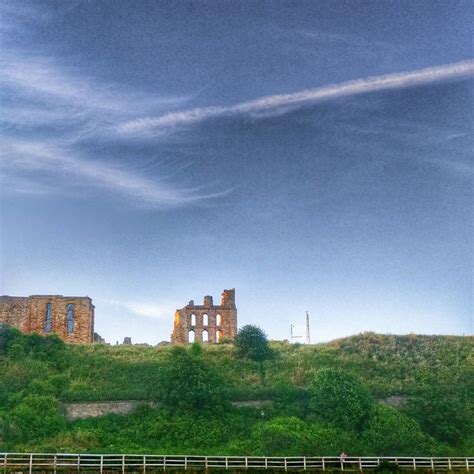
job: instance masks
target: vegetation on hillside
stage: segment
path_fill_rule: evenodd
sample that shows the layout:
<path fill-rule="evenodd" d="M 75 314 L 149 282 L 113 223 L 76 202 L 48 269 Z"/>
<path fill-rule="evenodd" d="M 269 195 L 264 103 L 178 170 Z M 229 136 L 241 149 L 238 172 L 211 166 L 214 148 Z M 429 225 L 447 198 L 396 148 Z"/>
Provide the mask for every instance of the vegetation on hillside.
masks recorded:
<path fill-rule="evenodd" d="M 149 453 L 177 454 L 264 455 L 337 455 L 340 451 L 360 455 L 469 455 L 474 449 L 474 415 L 473 338 L 440 336 L 397 336 L 365 334 L 318 345 L 306 346 L 281 342 L 270 343 L 271 357 L 255 361 L 228 344 L 182 347 L 68 346 L 55 336 L 24 335 L 13 329 L 0 327 L 0 450 Z M 110 415 L 67 423 L 62 412 L 62 403 L 73 401 L 123 400 L 160 400 L 164 404 L 159 408 L 141 407 L 128 416 Z M 274 404 L 264 408 L 234 407 L 230 400 L 272 399 Z M 400 396 L 401 406 L 393 408 L 382 401 L 390 396 Z"/>

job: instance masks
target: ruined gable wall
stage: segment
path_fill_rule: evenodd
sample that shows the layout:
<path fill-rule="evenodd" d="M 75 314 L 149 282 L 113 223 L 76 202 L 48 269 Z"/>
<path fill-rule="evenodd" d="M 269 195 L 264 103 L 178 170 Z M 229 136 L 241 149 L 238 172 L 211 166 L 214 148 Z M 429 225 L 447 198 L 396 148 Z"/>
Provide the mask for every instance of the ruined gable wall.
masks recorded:
<path fill-rule="evenodd" d="M 94 307 L 90 298 L 86 297 L 67 297 L 55 295 L 37 295 L 28 297 L 0 297 L 0 321 L 15 327 L 26 333 L 31 333 L 35 332 L 42 335 L 56 334 L 67 343 L 93 343 L 94 317 Z M 70 335 L 67 331 L 67 309 L 69 304 L 74 304 L 74 328 Z M 45 322 L 48 303 L 51 304 L 51 332 L 45 332 Z"/>
<path fill-rule="evenodd" d="M 214 343 L 218 342 L 216 333 L 220 330 L 222 334 L 221 339 L 233 340 L 237 333 L 237 309 L 235 305 L 235 290 L 224 290 L 222 297 L 221 305 L 214 305 L 211 296 L 205 296 L 203 305 L 195 305 L 192 301 L 185 307 L 176 311 L 172 341 L 174 343 L 189 343 L 189 330 L 194 330 L 195 342 L 202 342 L 202 334 L 204 330 L 208 330 L 208 343 Z M 217 326 L 217 315 L 221 315 L 221 324 Z M 206 313 L 208 317 L 208 322 L 206 326 L 204 319 Z M 192 324 L 192 315 L 195 315 L 195 324 Z"/>

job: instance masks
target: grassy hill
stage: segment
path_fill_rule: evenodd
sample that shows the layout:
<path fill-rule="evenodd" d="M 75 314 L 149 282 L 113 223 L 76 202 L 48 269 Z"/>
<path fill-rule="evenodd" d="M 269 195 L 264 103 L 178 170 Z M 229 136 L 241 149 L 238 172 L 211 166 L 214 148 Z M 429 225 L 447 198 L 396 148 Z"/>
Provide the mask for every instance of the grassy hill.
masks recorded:
<path fill-rule="evenodd" d="M 223 407 L 217 402 L 215 408 L 185 412 L 168 407 L 153 409 L 144 407 L 127 416 L 109 415 L 96 419 L 67 422 L 62 415 L 62 402 L 112 400 L 160 400 L 160 389 L 172 351 L 172 347 L 112 346 L 103 345 L 67 346 L 53 337 L 25 336 L 4 328 L 0 344 L 0 450 L 43 450 L 56 451 L 193 453 L 206 454 L 326 454 L 337 454 L 341 449 L 358 454 L 473 454 L 474 338 L 447 336 L 394 336 L 369 333 L 311 346 L 271 342 L 274 356 L 263 364 L 237 358 L 233 346 L 228 344 L 204 346 L 199 360 L 222 381 L 223 398 L 230 400 L 274 400 L 269 409 Z M 323 368 L 336 369 L 359 381 L 375 400 L 365 432 L 356 432 L 317 416 L 311 404 L 312 382 Z M 394 396 L 402 403 L 395 409 L 379 402 Z"/>

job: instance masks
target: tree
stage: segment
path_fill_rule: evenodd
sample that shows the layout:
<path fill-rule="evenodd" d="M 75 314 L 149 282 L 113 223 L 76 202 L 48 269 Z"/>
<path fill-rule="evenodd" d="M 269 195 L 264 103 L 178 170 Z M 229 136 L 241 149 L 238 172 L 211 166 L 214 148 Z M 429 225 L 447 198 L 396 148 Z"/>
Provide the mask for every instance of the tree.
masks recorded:
<path fill-rule="evenodd" d="M 338 428 L 360 432 L 364 427 L 370 418 L 373 405 L 373 400 L 368 390 L 356 379 L 349 374 L 337 369 L 321 369 L 317 373 L 311 384 L 310 391 L 310 410 L 319 418 L 330 423 Z"/>
<path fill-rule="evenodd" d="M 164 368 L 160 388 L 160 397 L 165 406 L 182 411 L 207 410 L 220 410 L 226 406 L 228 402 L 223 380 L 213 367 L 203 359 L 201 348 L 198 344 L 193 344 L 190 350 L 180 347 L 173 347 Z"/>
<path fill-rule="evenodd" d="M 243 358 L 247 358 L 256 362 L 262 362 L 271 357 L 272 352 L 268 344 L 267 336 L 259 327 L 252 325 L 246 325 L 240 329 L 234 341 L 238 357 Z"/>

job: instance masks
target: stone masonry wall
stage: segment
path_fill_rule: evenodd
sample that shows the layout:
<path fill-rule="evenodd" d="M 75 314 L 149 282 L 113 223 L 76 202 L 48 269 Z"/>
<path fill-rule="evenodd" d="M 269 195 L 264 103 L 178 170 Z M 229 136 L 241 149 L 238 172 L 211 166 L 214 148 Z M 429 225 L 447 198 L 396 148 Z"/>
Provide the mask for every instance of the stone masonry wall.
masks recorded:
<path fill-rule="evenodd" d="M 20 297 L 0 296 L 0 323 L 5 323 L 14 327 L 25 333 L 31 333 L 35 332 L 42 335 L 56 334 L 67 343 L 92 343 L 94 331 L 94 307 L 89 297 L 68 297 L 57 295 L 36 295 L 28 297 Z M 72 331 L 68 332 L 68 305 L 72 305 L 73 322 Z M 50 328 L 49 332 L 46 322 L 48 304 L 50 304 Z"/>
<path fill-rule="evenodd" d="M 204 297 L 203 305 L 195 305 L 194 301 L 190 301 L 188 305 L 183 308 L 176 311 L 174 323 L 174 328 L 172 336 L 172 343 L 177 344 L 184 344 L 190 342 L 190 334 L 194 335 L 194 340 L 198 342 L 203 342 L 216 343 L 223 339 L 233 340 L 237 333 L 237 309 L 235 303 L 235 289 L 223 291 L 220 305 L 214 305 L 212 296 L 208 296 Z M 207 331 L 208 341 L 203 339 Z"/>

